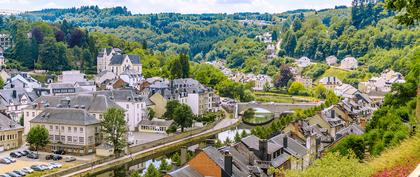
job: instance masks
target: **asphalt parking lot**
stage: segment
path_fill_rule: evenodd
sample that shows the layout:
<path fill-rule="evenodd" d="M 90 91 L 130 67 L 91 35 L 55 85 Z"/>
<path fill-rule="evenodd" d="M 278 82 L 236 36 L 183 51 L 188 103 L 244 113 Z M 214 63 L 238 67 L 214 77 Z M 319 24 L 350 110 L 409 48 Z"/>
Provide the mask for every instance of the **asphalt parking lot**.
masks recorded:
<path fill-rule="evenodd" d="M 19 170 L 25 167 L 29 167 L 33 165 L 35 165 L 48 164 L 52 162 L 56 162 L 61 164 L 64 166 L 61 168 L 67 168 L 73 166 L 82 162 L 86 162 L 87 159 L 83 159 L 76 157 L 78 156 L 73 156 L 78 160 L 71 162 L 65 162 L 64 159 L 68 155 L 62 155 L 63 159 L 61 160 L 56 161 L 52 160 L 45 160 L 46 155 L 53 154 L 51 153 L 39 152 L 39 159 L 31 159 L 24 156 L 19 158 L 13 158 L 17 160 L 16 161 L 15 163 L 7 164 L 0 164 L 0 174 L 4 174 L 4 173 L 13 171 L 14 170 Z M 12 151 L 2 152 L 0 154 L 0 158 L 9 157 L 10 152 L 13 152 L 17 150 L 10 150 Z"/>

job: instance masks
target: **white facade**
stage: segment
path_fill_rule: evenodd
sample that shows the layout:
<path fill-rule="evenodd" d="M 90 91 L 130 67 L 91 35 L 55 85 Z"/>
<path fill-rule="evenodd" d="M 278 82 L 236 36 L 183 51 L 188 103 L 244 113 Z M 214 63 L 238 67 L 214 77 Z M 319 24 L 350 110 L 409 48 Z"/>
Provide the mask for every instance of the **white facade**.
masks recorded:
<path fill-rule="evenodd" d="M 70 71 L 64 71 L 63 70 L 62 75 L 59 75 L 58 80 L 58 82 L 65 83 L 70 83 L 75 84 L 77 82 L 87 82 L 85 74 L 82 73 L 78 70 L 72 70 Z"/>
<path fill-rule="evenodd" d="M 108 80 L 112 80 L 117 78 L 117 76 L 112 72 L 107 70 L 103 70 L 105 71 L 102 71 L 95 76 L 95 83 L 98 85 L 102 84 L 104 81 Z"/>
<path fill-rule="evenodd" d="M 337 63 L 337 58 L 334 56 L 330 56 L 326 58 L 326 63 L 331 66 L 332 65 L 338 64 Z"/>
<path fill-rule="evenodd" d="M 309 66 L 311 63 L 310 59 L 307 57 L 301 57 L 301 58 L 296 61 L 296 62 L 298 66 L 303 68 Z"/>
<path fill-rule="evenodd" d="M 340 66 L 342 69 L 353 70 L 357 68 L 358 66 L 358 61 L 353 57 L 347 57 L 341 61 L 341 66 Z"/>
<path fill-rule="evenodd" d="M 127 101 L 115 100 L 116 105 L 117 104 L 126 110 L 125 115 L 126 113 L 125 117 L 129 131 L 134 131 L 137 126 L 142 119 L 147 119 L 147 110 L 146 103 L 143 101 Z"/>
<path fill-rule="evenodd" d="M 120 76 L 120 80 L 121 78 L 124 82 L 128 83 L 129 86 L 132 87 L 136 86 L 140 81 L 144 80 L 141 74 L 141 73 L 138 72 L 134 70 L 125 70 Z"/>

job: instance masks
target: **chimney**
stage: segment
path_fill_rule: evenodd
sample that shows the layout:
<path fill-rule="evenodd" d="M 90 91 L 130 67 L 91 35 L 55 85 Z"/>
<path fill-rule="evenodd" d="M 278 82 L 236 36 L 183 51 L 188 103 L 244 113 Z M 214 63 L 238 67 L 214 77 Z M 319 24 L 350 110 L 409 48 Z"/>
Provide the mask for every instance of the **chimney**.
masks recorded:
<path fill-rule="evenodd" d="M 229 177 L 233 175 L 233 169 L 232 171 L 233 167 L 232 169 L 233 165 L 233 160 L 232 156 L 228 150 L 227 149 L 224 153 L 224 169 L 226 173 L 227 173 Z"/>
<path fill-rule="evenodd" d="M 17 98 L 17 94 L 16 90 L 13 90 L 12 95 L 13 98 Z"/>
<path fill-rule="evenodd" d="M 262 161 L 266 161 L 267 160 L 268 146 L 267 148 L 268 144 L 268 143 L 266 139 L 260 139 L 259 142 L 259 150 L 261 154 L 261 157 L 260 157 Z"/>
<path fill-rule="evenodd" d="M 283 139 L 283 148 L 287 148 L 288 146 L 288 137 L 285 133 Z"/>
<path fill-rule="evenodd" d="M 331 118 L 335 118 L 335 110 L 333 109 L 330 110 L 331 116 L 330 114 Z"/>

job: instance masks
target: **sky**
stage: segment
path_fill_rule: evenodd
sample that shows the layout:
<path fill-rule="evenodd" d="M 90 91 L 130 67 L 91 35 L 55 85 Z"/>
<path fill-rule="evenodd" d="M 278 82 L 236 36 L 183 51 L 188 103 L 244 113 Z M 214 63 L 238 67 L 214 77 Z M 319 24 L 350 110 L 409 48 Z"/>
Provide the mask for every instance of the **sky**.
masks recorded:
<path fill-rule="evenodd" d="M 302 9 L 315 9 L 332 8 L 337 5 L 345 5 L 350 6 L 352 0 L 0 0 L 0 9 L 24 11 L 38 10 L 46 8 L 60 8 L 79 7 L 83 5 L 97 5 L 102 8 L 106 7 L 125 6 L 133 13 L 141 13 L 145 14 L 152 13 L 168 12 L 185 13 L 224 13 L 247 12 L 260 12 L 277 13 L 289 10 Z"/>

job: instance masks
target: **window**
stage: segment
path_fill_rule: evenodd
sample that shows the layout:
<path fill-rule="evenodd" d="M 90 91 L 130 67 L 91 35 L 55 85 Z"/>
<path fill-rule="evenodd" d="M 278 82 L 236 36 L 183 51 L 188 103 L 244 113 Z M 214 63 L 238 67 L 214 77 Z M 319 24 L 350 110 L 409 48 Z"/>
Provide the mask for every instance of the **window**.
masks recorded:
<path fill-rule="evenodd" d="M 80 144 L 84 144 L 84 137 L 79 137 L 79 142 Z"/>
<path fill-rule="evenodd" d="M 51 124 L 49 127 L 50 132 L 51 131 L 53 130 L 53 126 Z"/>
<path fill-rule="evenodd" d="M 49 140 L 52 141 L 53 141 L 53 135 L 49 135 Z"/>
<path fill-rule="evenodd" d="M 64 126 L 61 126 L 61 131 L 64 132 Z"/>
<path fill-rule="evenodd" d="M 73 129 L 74 131 L 72 132 L 77 133 L 77 127 L 74 127 Z"/>
<path fill-rule="evenodd" d="M 68 127 L 68 133 L 71 133 L 71 127 Z"/>
<path fill-rule="evenodd" d="M 76 143 L 77 143 L 78 139 L 78 137 L 77 136 L 73 136 L 73 142 Z"/>
<path fill-rule="evenodd" d="M 26 116 L 29 117 L 29 112 L 26 112 Z"/>
<path fill-rule="evenodd" d="M 62 135 L 61 138 L 61 140 L 60 140 L 62 143 L 65 142 L 65 136 Z"/>
<path fill-rule="evenodd" d="M 56 126 L 55 129 L 57 132 L 59 130 L 59 126 Z"/>
<path fill-rule="evenodd" d="M 83 128 L 82 127 L 79 129 L 81 134 L 82 132 L 83 134 Z"/>
<path fill-rule="evenodd" d="M 126 107 L 126 109 L 129 109 L 129 104 L 127 104 Z"/>
<path fill-rule="evenodd" d="M 59 135 L 55 135 L 55 141 L 60 141 L 60 136 Z"/>
<path fill-rule="evenodd" d="M 88 139 L 89 144 L 93 144 L 94 143 L 93 140 L 93 136 L 89 136 Z"/>
<path fill-rule="evenodd" d="M 70 143 L 72 142 L 72 136 L 67 136 L 67 142 Z"/>

